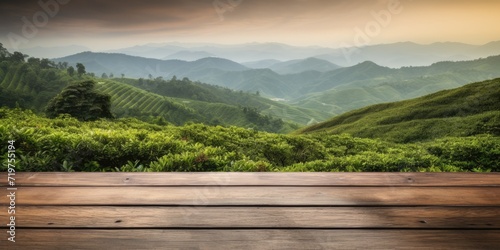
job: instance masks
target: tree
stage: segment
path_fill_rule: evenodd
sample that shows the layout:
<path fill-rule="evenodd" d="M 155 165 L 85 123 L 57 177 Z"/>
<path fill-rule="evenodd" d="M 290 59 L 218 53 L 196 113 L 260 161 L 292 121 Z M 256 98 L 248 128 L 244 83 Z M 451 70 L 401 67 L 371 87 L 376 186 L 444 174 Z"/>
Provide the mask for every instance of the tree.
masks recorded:
<path fill-rule="evenodd" d="M 46 69 L 55 67 L 55 66 L 54 62 L 50 61 L 49 59 L 43 58 L 42 60 L 41 58 L 40 65 L 42 69 Z"/>
<path fill-rule="evenodd" d="M 20 63 L 25 62 L 25 57 L 26 59 L 27 55 L 20 53 L 22 52 L 14 52 L 10 57 L 11 61 L 13 61 L 15 63 Z"/>
<path fill-rule="evenodd" d="M 11 56 L 10 55 L 10 54 L 6 48 L 4 48 L 2 43 L 0 43 L 0 59 L 4 59 Z"/>
<path fill-rule="evenodd" d="M 36 67 L 40 66 L 41 62 L 39 58 L 31 57 L 29 58 L 28 58 L 27 62 L 31 65 Z"/>
<path fill-rule="evenodd" d="M 68 62 L 59 62 L 56 64 L 54 64 L 54 68 L 55 67 L 59 69 L 67 69 L 68 67 Z"/>
<path fill-rule="evenodd" d="M 101 78 L 105 79 L 109 78 L 108 77 L 106 73 L 103 73 L 101 76 Z"/>
<path fill-rule="evenodd" d="M 72 77 L 74 75 L 75 71 L 74 67 L 72 66 L 71 66 L 67 68 L 67 73 Z"/>
<path fill-rule="evenodd" d="M 77 69 L 77 72 L 80 77 L 84 74 L 86 73 L 85 66 L 81 63 L 77 63 L 76 65 Z"/>
<path fill-rule="evenodd" d="M 111 105 L 111 96 L 100 93 L 95 90 L 95 81 L 83 81 L 64 88 L 57 96 L 50 100 L 47 106 L 46 111 L 47 117 L 54 118 L 61 114 L 68 114 L 82 121 L 89 121 L 101 118 L 114 118 L 110 111 Z"/>

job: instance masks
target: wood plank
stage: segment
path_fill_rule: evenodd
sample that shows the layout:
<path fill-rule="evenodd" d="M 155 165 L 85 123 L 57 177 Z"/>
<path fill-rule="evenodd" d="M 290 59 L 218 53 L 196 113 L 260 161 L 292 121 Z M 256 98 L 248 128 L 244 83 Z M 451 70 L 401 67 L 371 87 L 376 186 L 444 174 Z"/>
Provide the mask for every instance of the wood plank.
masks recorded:
<path fill-rule="evenodd" d="M 16 220 L 18 227 L 39 228 L 321 228 L 327 229 L 334 228 L 428 228 L 453 229 L 476 228 L 500 229 L 500 208 L 496 207 L 333 207 L 187 207 L 138 207 L 78 206 L 20 206 L 16 213 Z M 7 215 L 0 216 L 0 221 L 8 221 Z"/>
<path fill-rule="evenodd" d="M 500 186 L 500 173 L 94 173 L 80 172 L 76 173 L 38 172 L 23 173 L 16 173 L 16 186 L 23 186 L 208 186 L 229 186 L 233 185 L 258 186 Z M 0 185 L 6 186 L 6 173 L 0 173 Z"/>
<path fill-rule="evenodd" d="M 497 249 L 500 244 L 500 230 L 52 230 L 20 229 L 16 232 L 16 243 L 7 242 L 6 237 L 0 237 L 0 246 L 4 249 L 98 249 L 456 249 Z"/>
<path fill-rule="evenodd" d="M 369 205 L 384 206 L 419 206 L 432 205 L 455 206 L 500 206 L 500 187 L 381 187 L 256 187 L 223 186 L 219 187 L 83 187 L 24 187 L 17 190 L 15 202 L 19 205 L 135 205 L 139 206 L 148 205 L 191 205 L 195 206 L 236 205 L 288 205 L 313 206 L 317 205 L 342 206 L 365 206 Z M 0 200 L 1 204 L 6 205 L 9 201 L 5 198 Z"/>

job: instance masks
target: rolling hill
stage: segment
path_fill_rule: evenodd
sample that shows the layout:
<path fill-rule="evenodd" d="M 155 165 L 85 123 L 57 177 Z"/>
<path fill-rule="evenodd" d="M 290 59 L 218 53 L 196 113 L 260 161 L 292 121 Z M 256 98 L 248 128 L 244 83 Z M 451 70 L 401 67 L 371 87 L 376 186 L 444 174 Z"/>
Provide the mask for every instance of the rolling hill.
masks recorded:
<path fill-rule="evenodd" d="M 370 106 L 343 114 L 321 123 L 301 129 L 298 133 L 320 133 L 324 132 L 337 134 L 348 133 L 356 137 L 375 138 L 381 138 L 397 142 L 408 142 L 421 141 L 450 136 L 459 137 L 486 134 L 500 135 L 500 78 L 469 84 L 462 87 L 449 90 L 445 90 L 418 98 L 399 102 L 386 103 Z"/>
<path fill-rule="evenodd" d="M 323 73 L 319 78 L 303 87 L 299 92 L 308 94 L 302 97 L 293 100 L 293 105 L 331 113 L 333 115 L 338 115 L 355 109 L 374 104 L 414 98 L 442 90 L 459 87 L 471 82 L 481 81 L 500 77 L 500 56 L 494 56 L 471 61 L 449 62 L 441 62 L 423 67 L 406 67 L 399 69 L 393 69 L 377 65 L 371 62 L 365 62 L 354 66 Z"/>
<path fill-rule="evenodd" d="M 258 96 L 256 93 L 248 93 L 191 81 L 186 78 L 178 81 L 175 77 L 166 81 L 159 77 L 154 79 L 100 78 L 94 78 L 87 75 L 80 76 L 76 74 L 72 75 L 60 65 L 49 63 L 45 66 L 39 59 L 31 58 L 26 62 L 21 61 L 15 62 L 9 58 L 0 60 L 0 106 L 17 107 L 35 110 L 39 113 L 43 112 L 49 100 L 58 94 L 63 88 L 76 81 L 89 80 L 96 80 L 98 91 L 111 95 L 113 113 L 119 117 L 135 117 L 145 120 L 157 119 L 161 117 L 167 122 L 178 125 L 188 122 L 200 122 L 213 125 L 238 126 L 276 132 L 288 132 L 297 128 L 297 124 L 304 125 L 312 121 L 324 120 L 330 116 L 326 113 L 295 107 Z M 190 63 L 191 68 L 202 67 L 215 61 L 220 61 L 221 67 L 232 67 L 231 63 L 224 65 L 225 60 L 207 58 Z"/>
<path fill-rule="evenodd" d="M 183 50 L 172 54 L 161 59 L 166 60 L 173 60 L 171 59 L 177 60 L 190 61 L 194 61 L 205 58 L 210 57 L 214 57 L 216 56 L 212 54 L 207 52 L 201 51 L 187 51 Z"/>
<path fill-rule="evenodd" d="M 73 66 L 77 63 L 83 63 L 87 71 L 94 73 L 98 76 L 104 73 L 118 75 L 123 74 L 128 77 L 139 78 L 148 78 L 150 74 L 154 77 L 164 77 L 169 78 L 175 75 L 181 77 L 188 77 L 201 70 L 212 69 L 220 70 L 227 72 L 247 70 L 248 68 L 242 65 L 226 59 L 211 57 L 200 59 L 195 61 L 169 60 L 163 60 L 139 57 L 115 53 L 105 53 L 83 52 L 66 57 L 53 59 L 56 62 L 67 62 Z"/>
<path fill-rule="evenodd" d="M 285 103 L 273 101 L 253 93 L 246 93 L 239 91 L 235 91 L 221 87 L 198 82 L 193 82 L 186 78 L 180 80 L 175 78 L 169 80 L 155 79 L 153 80 L 139 79 L 115 78 L 114 81 L 125 83 L 131 86 L 159 95 L 177 100 L 178 103 L 196 110 L 202 109 L 205 116 L 209 117 L 211 110 L 206 108 L 215 105 L 219 110 L 221 106 L 228 106 L 233 109 L 237 108 L 237 113 L 245 107 L 254 109 L 263 115 L 302 125 L 326 119 L 329 115 L 324 112 L 319 112 L 303 108 L 291 106 Z M 217 115 L 211 114 L 214 119 L 218 119 L 220 115 L 227 116 L 231 116 L 231 112 Z"/>
<path fill-rule="evenodd" d="M 288 104 L 293 106 L 330 114 L 330 116 L 341 114 L 351 110 L 374 104 L 409 99 L 432 93 L 440 90 L 454 88 L 472 82 L 500 77 L 500 55 L 471 61 L 452 62 L 448 61 L 435 63 L 431 65 L 418 67 L 389 68 L 367 61 L 348 67 L 322 72 L 316 70 L 302 71 L 297 68 L 297 73 L 281 75 L 268 68 L 258 69 L 250 69 L 240 64 L 222 58 L 206 58 L 191 62 L 176 60 L 160 60 L 129 56 L 121 54 L 112 54 L 87 52 L 68 57 L 57 59 L 56 61 L 66 61 L 72 64 L 83 62 L 89 72 L 94 72 L 98 77 L 101 73 L 118 72 L 124 72 L 126 77 L 145 78 L 162 76 L 166 79 L 171 79 L 174 75 L 180 78 L 187 77 L 192 80 L 220 86 L 239 91 L 254 93 L 259 92 L 261 96 L 271 99 L 286 100 Z M 299 60 L 299 65 L 312 60 Z M 290 70 L 288 66 L 295 67 L 293 63 L 284 66 Z"/>
<path fill-rule="evenodd" d="M 247 62 L 241 64 L 249 68 L 255 69 L 259 69 L 268 68 L 277 63 L 281 63 L 281 61 L 273 59 L 269 59 L 265 60 L 262 60 Z"/>
<path fill-rule="evenodd" d="M 277 43 L 252 43 L 231 45 L 211 44 L 188 44 L 182 43 L 150 44 L 115 50 L 109 52 L 160 59 L 177 52 L 182 51 L 201 52 L 224 58 L 240 63 L 273 59 L 283 61 L 288 61 L 313 57 L 325 60 L 340 66 L 352 66 L 365 61 L 373 61 L 379 65 L 397 68 L 405 66 L 424 66 L 441 61 L 472 60 L 493 55 L 500 54 L 500 41 L 496 41 L 481 45 L 477 45 L 449 42 L 441 42 L 429 44 L 419 44 L 411 42 L 401 42 L 386 44 L 371 45 L 362 47 L 356 47 L 352 44 L 332 44 L 335 48 L 312 46 L 307 47 L 299 46 L 293 46 Z"/>
<path fill-rule="evenodd" d="M 334 70 L 340 68 L 340 66 L 334 64 L 328 61 L 316 58 L 311 57 L 311 58 L 302 59 L 276 63 L 268 67 L 279 74 L 292 74 L 301 73 L 307 71 L 313 71 L 326 72 Z"/>

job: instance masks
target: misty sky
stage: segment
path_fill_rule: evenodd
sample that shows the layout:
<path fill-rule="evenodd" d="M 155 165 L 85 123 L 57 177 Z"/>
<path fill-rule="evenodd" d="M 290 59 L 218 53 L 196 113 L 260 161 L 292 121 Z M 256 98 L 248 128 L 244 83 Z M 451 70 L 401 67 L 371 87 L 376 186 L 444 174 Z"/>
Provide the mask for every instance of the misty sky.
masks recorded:
<path fill-rule="evenodd" d="M 410 41 L 420 43 L 444 42 L 448 41 L 479 44 L 500 40 L 500 0 L 402 0 L 398 1 L 384 0 L 185 0 L 109 0 L 105 1 L 91 0 L 40 0 L 48 6 L 39 5 L 39 1 L 3 0 L 0 3 L 0 42 L 9 48 L 42 46 L 83 45 L 95 50 L 116 49 L 140 44 L 173 42 L 196 43 L 218 43 L 227 44 L 257 42 L 277 42 L 295 45 L 316 45 L 330 47 L 340 47 L 346 45 L 362 45 Z"/>

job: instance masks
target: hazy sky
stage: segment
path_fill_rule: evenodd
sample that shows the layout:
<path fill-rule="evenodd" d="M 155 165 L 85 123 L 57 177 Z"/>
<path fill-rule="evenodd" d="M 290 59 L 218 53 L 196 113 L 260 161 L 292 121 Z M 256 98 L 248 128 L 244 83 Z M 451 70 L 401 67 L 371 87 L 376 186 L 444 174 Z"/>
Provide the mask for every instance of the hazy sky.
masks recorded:
<path fill-rule="evenodd" d="M 294 45 L 316 45 L 330 47 L 387 43 L 406 41 L 421 43 L 443 42 L 448 41 L 480 44 L 500 40 L 500 1 L 496 0 L 345 0 L 166 0 L 39 0 L 28 1 L 16 0 L 0 0 L 0 42 L 10 48 L 18 47 L 57 46 L 73 44 L 86 46 L 94 50 L 113 49 L 148 43 L 181 42 L 198 42 L 230 44 L 235 43 L 264 42 L 279 42 Z"/>

